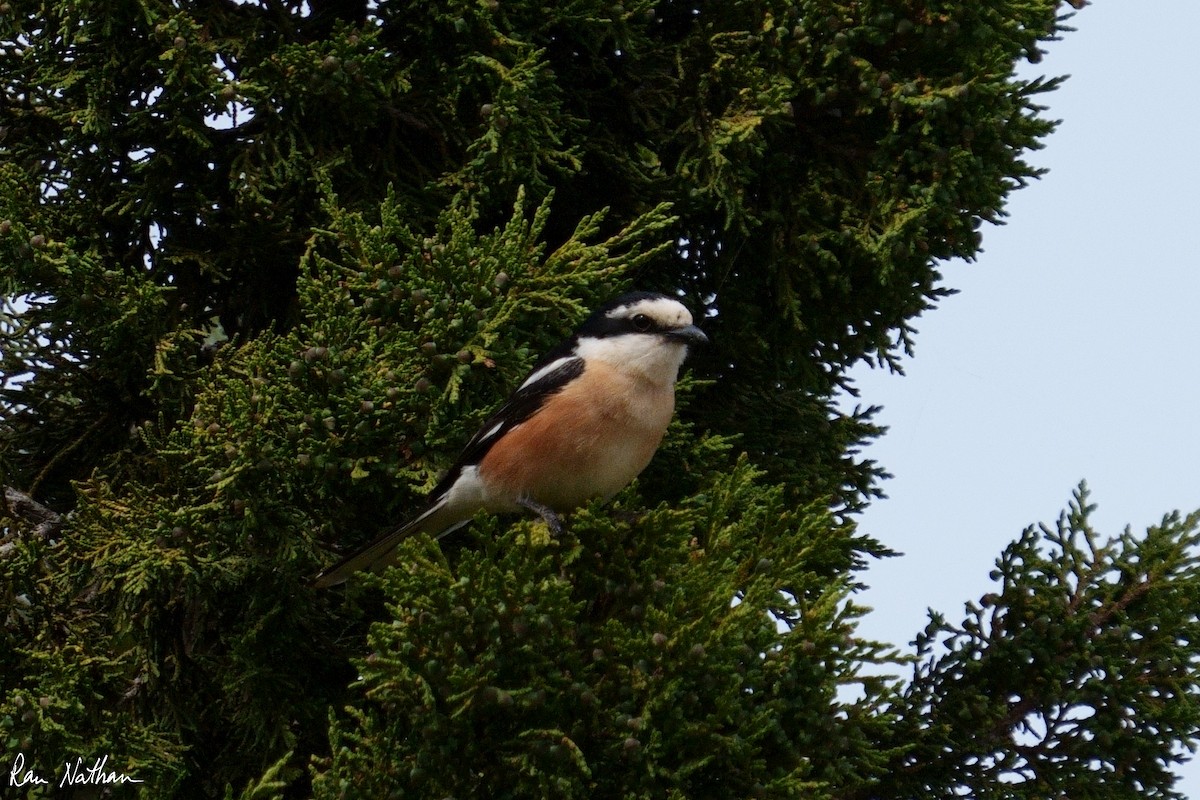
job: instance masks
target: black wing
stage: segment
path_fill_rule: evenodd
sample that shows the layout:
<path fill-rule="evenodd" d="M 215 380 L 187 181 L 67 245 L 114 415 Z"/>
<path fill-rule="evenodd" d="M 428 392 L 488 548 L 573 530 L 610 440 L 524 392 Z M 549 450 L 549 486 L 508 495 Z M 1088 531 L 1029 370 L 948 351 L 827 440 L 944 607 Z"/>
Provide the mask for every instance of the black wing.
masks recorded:
<path fill-rule="evenodd" d="M 440 535 L 449 532 L 465 522 L 454 517 L 443 518 L 446 508 L 445 495 L 466 467 L 478 464 L 492 447 L 505 433 L 533 416 L 542 406 L 546 397 L 559 391 L 584 371 L 583 359 L 562 354 L 562 347 L 557 349 L 537 363 L 530 375 L 536 375 L 539 370 L 548 370 L 533 383 L 524 382 L 497 411 L 492 414 L 467 444 L 454 465 L 429 495 L 425 508 L 415 519 L 387 531 L 364 547 L 357 550 L 334 566 L 321 572 L 314 580 L 316 588 L 323 588 L 344 582 L 354 572 L 367 567 L 375 569 L 392 561 L 397 544 L 414 532 L 423 530 Z"/>
<path fill-rule="evenodd" d="M 543 405 L 546 397 L 561 391 L 564 386 L 584 372 L 583 358 L 561 358 L 563 362 L 531 384 L 523 385 L 512 394 L 505 403 L 484 422 L 478 431 L 466 445 L 453 466 L 428 496 L 435 502 L 453 485 L 465 467 L 478 464 L 486 455 L 494 443 L 510 430 L 533 416 Z"/>

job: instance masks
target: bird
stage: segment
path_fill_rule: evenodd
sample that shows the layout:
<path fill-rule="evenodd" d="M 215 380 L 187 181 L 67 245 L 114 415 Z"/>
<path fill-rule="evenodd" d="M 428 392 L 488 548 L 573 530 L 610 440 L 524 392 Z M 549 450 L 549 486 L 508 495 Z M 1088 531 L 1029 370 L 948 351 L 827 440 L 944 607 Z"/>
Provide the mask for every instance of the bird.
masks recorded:
<path fill-rule="evenodd" d="M 642 472 L 657 451 L 675 411 L 674 386 L 690 347 L 709 341 L 682 302 L 663 294 L 641 291 L 624 294 L 600 306 L 567 338 L 542 357 L 508 399 L 483 424 L 429 495 L 423 510 L 412 519 L 389 530 L 312 579 L 316 589 L 339 585 L 360 569 L 379 571 L 395 561 L 398 543 L 421 532 L 438 539 L 468 523 L 477 512 L 504 513 L 528 510 L 540 516 L 556 536 L 563 532 L 560 515 L 597 498 L 608 501 Z"/>

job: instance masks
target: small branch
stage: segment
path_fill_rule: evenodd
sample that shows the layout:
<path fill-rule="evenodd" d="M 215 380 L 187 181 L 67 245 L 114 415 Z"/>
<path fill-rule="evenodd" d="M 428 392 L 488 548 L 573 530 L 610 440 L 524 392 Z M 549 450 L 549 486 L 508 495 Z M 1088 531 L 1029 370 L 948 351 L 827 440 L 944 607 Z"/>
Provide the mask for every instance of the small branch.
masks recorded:
<path fill-rule="evenodd" d="M 30 488 L 30 492 L 35 492 L 42 482 L 59 461 L 68 455 L 81 445 L 88 437 L 109 420 L 110 416 L 108 411 L 99 416 L 76 438 L 53 455 L 35 478 L 33 484 Z M 26 495 L 22 494 L 27 500 L 41 508 L 45 509 Z"/>
<path fill-rule="evenodd" d="M 28 495 L 12 487 L 4 486 L 4 499 L 10 513 L 15 517 L 20 518 L 35 525 L 35 532 L 43 539 L 50 539 L 61 530 L 65 523 L 62 515 L 48 508 L 34 500 Z"/>

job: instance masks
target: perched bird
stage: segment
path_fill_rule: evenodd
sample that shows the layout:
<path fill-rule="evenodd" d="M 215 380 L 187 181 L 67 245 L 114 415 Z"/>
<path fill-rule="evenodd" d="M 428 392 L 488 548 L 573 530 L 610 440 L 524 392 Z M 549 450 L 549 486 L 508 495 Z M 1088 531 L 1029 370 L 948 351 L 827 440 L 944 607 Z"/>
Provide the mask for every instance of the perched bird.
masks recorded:
<path fill-rule="evenodd" d="M 641 473 L 656 452 L 674 412 L 674 383 L 690 346 L 708 341 L 684 305 L 666 295 L 644 292 L 625 294 L 600 307 L 568 338 L 543 357 L 507 401 L 483 425 L 430 495 L 425 509 L 412 520 L 390 530 L 314 579 L 316 588 L 338 585 L 359 569 L 380 569 L 393 561 L 397 544 L 422 531 L 438 538 L 462 526 L 479 511 L 510 512 L 524 508 L 539 514 L 554 532 L 562 532 L 557 512 L 571 511 L 593 498 L 609 499 Z"/>

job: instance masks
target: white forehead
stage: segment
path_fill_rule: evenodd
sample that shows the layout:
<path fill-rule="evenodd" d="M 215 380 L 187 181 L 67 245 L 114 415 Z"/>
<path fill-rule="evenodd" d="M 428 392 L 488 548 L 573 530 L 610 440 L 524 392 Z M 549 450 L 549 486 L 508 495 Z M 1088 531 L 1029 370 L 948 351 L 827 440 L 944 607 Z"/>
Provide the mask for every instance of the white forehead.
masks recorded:
<path fill-rule="evenodd" d="M 621 318 L 631 318 L 639 314 L 644 314 L 657 322 L 660 326 L 669 327 L 679 327 L 691 325 L 693 321 L 692 315 L 682 303 L 666 297 L 643 299 L 629 305 L 621 306 L 605 313 L 607 317 L 616 319 Z"/>

